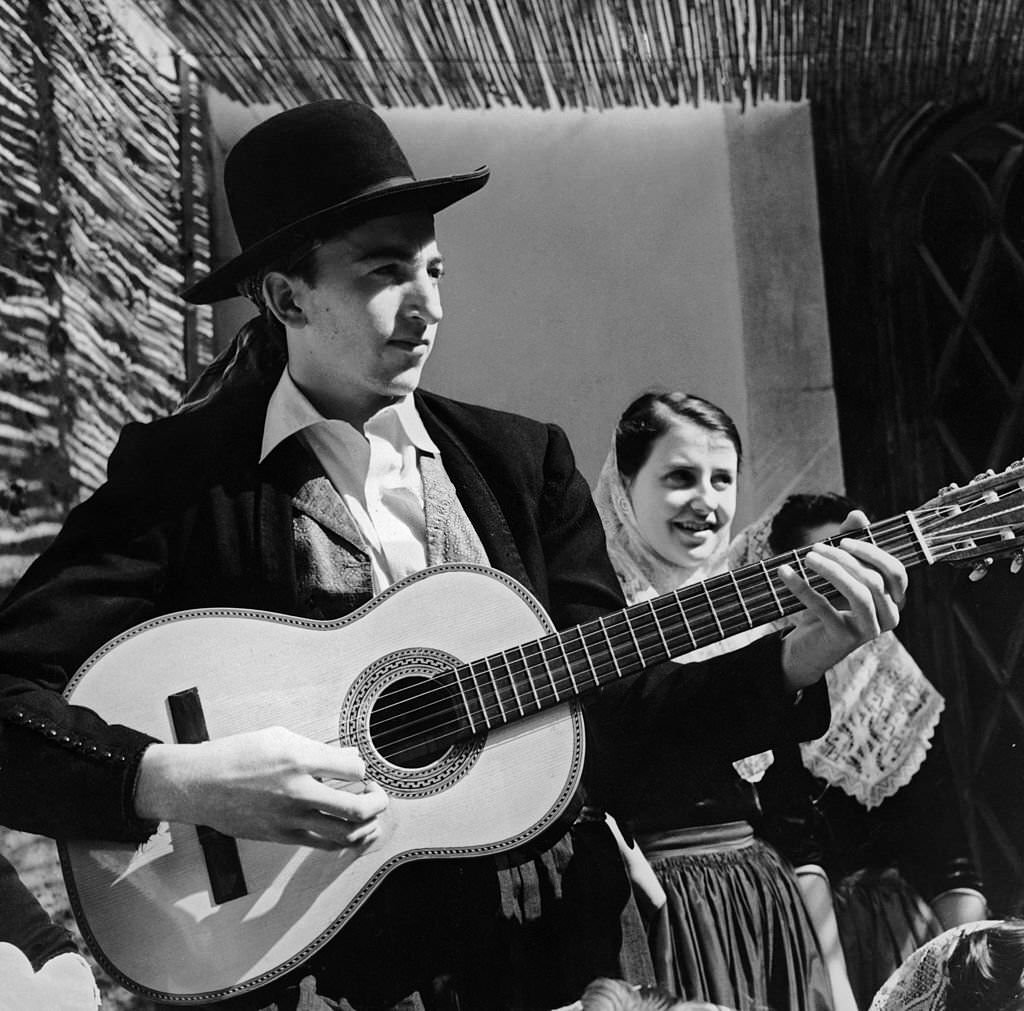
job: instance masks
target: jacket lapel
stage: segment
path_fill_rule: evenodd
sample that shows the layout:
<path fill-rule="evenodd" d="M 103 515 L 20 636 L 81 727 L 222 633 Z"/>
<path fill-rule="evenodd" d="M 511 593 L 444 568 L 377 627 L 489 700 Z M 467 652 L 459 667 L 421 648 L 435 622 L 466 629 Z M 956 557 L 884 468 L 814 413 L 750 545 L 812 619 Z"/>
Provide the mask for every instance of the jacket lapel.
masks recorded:
<path fill-rule="evenodd" d="M 532 589 L 532 584 L 498 500 L 474 463 L 465 445 L 456 431 L 439 419 L 431 409 L 427 399 L 418 394 L 417 406 L 425 425 L 440 451 L 443 466 L 454 487 L 465 512 L 473 525 L 492 565 Z"/>

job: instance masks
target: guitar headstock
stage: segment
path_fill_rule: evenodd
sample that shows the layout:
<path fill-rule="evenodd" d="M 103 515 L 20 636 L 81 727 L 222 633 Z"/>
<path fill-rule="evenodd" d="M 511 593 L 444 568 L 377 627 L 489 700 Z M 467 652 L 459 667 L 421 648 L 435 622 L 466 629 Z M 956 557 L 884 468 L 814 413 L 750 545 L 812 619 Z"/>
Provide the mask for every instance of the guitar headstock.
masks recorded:
<path fill-rule="evenodd" d="M 932 560 L 972 566 L 971 579 L 981 578 L 996 557 L 1012 554 L 1011 571 L 1018 572 L 1024 565 L 1024 460 L 1020 460 L 998 473 L 991 471 L 979 475 L 962 488 L 954 484 L 942 489 L 936 497 L 912 513 Z"/>

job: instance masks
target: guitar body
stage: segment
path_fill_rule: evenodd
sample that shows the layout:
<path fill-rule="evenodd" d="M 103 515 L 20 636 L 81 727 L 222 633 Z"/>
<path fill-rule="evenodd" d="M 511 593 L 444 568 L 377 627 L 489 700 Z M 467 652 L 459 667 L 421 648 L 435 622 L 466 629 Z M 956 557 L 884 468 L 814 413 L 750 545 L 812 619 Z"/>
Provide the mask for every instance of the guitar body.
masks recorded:
<path fill-rule="evenodd" d="M 184 1004 L 221 1000 L 265 985 L 302 962 L 340 932 L 390 870 L 407 861 L 492 854 L 517 847 L 550 825 L 567 806 L 579 783 L 583 761 L 583 721 L 576 703 L 561 705 L 465 739 L 415 763 L 381 751 L 376 731 L 382 707 L 417 697 L 419 687 L 446 677 L 460 664 L 504 650 L 553 631 L 544 610 L 524 588 L 501 573 L 478 567 L 445 566 L 405 579 L 345 620 L 318 622 L 252 611 L 215 609 L 170 614 L 133 628 L 99 650 L 79 671 L 65 693 L 69 701 L 164 740 L 174 740 L 167 699 L 195 687 L 211 739 L 277 724 L 314 739 L 358 746 L 369 773 L 391 795 L 380 839 L 358 854 L 235 839 L 246 893 L 223 903 L 213 900 L 209 872 L 195 826 L 165 822 L 142 846 L 88 841 L 63 842 L 59 849 L 72 906 L 91 949 L 111 975 L 128 988 L 162 1002 Z"/>

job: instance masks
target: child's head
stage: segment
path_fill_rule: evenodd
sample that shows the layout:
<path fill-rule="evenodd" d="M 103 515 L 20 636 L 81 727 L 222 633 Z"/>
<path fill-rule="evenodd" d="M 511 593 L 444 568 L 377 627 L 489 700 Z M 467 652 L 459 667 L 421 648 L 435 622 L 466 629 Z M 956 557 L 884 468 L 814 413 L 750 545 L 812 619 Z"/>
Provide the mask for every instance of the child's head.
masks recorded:
<path fill-rule="evenodd" d="M 972 1011 L 982 1008 L 992 1011 L 1024 1011 L 1024 919 L 1010 918 L 972 932 L 965 932 L 950 953 L 947 966 L 948 986 L 946 997 L 946 1011 Z"/>
<path fill-rule="evenodd" d="M 674 996 L 658 987 L 648 986 L 635 986 L 619 979 L 600 978 L 593 981 L 585 990 L 579 1005 L 581 1011 L 733 1011 L 710 1003 L 689 1001 Z"/>

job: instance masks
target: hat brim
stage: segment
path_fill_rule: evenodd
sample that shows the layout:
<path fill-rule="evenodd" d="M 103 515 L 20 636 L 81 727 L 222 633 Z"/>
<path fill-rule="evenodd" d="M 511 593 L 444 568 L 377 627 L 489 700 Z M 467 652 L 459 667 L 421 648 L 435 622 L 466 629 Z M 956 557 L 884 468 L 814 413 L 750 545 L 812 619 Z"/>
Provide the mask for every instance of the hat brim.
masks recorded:
<path fill-rule="evenodd" d="M 375 218 L 416 211 L 435 213 L 477 191 L 489 180 L 489 169 L 485 166 L 470 173 L 454 176 L 405 182 L 340 202 L 294 222 L 251 245 L 239 254 L 182 292 L 183 299 L 192 304 L 207 304 L 238 296 L 238 283 L 259 268 L 290 249 L 299 238 L 307 235 L 311 238 L 329 228 L 355 224 Z"/>

